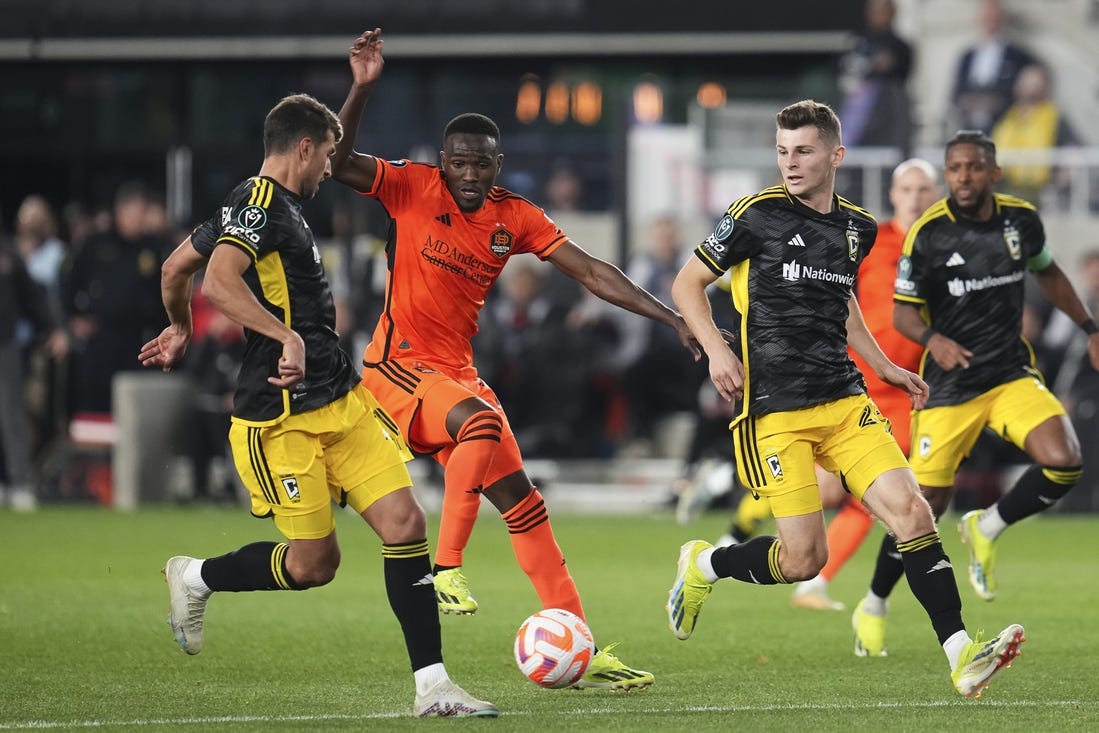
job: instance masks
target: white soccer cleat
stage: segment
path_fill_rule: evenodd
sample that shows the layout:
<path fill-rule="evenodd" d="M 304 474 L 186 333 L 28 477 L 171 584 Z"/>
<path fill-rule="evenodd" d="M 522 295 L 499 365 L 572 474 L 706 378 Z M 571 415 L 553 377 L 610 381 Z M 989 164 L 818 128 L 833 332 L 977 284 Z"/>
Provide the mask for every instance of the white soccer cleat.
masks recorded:
<path fill-rule="evenodd" d="M 170 595 L 170 612 L 169 621 L 178 644 L 182 650 L 191 655 L 195 655 L 201 652 L 203 644 L 203 622 L 208 596 L 201 595 L 192 590 L 185 581 L 183 576 L 188 564 L 197 559 L 187 556 L 174 556 L 168 560 L 163 570 Z"/>
<path fill-rule="evenodd" d="M 498 709 L 491 703 L 474 698 L 450 679 L 446 679 L 438 682 L 423 695 L 417 694 L 413 710 L 415 717 L 496 717 L 499 713 Z"/>

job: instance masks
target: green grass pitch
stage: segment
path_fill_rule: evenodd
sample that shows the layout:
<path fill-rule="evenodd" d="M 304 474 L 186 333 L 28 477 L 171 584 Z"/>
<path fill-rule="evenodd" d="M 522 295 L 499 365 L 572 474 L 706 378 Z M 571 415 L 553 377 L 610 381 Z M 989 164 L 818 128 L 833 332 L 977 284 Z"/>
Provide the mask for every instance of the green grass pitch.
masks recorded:
<path fill-rule="evenodd" d="M 723 580 L 708 600 L 693 639 L 680 643 L 666 629 L 663 605 L 682 541 L 720 535 L 727 518 L 715 512 L 684 528 L 667 512 L 644 516 L 583 516 L 558 512 L 552 517 L 598 643 L 623 642 L 616 651 L 629 664 L 655 672 L 656 685 L 634 693 L 540 689 L 520 676 L 511 656 L 514 631 L 539 603 L 513 558 L 504 526 L 497 516 L 482 514 L 466 558 L 466 570 L 482 609 L 474 617 L 443 617 L 444 650 L 451 675 L 471 692 L 496 703 L 503 713 L 497 720 L 421 721 L 409 717 L 414 691 L 397 625 L 384 598 L 379 542 L 360 519 L 343 513 L 338 520 L 344 562 L 334 583 L 302 593 L 217 594 L 209 604 L 204 653 L 189 658 L 176 647 L 166 622 L 167 592 L 159 570 L 170 554 L 217 555 L 256 539 L 276 539 L 273 527 L 238 508 L 151 508 L 123 515 L 99 508 L 50 508 L 25 516 L 0 511 L 0 532 L 6 551 L 0 566 L 0 730 L 233 731 L 441 730 L 446 726 L 495 731 L 998 731 L 1099 730 L 1099 628 L 1095 614 L 1098 517 L 1046 515 L 1011 528 L 1000 543 L 1000 597 L 993 603 L 978 601 L 964 580 L 965 553 L 949 515 L 940 527 L 960 581 L 967 625 L 994 633 L 1013 621 L 1028 629 L 1023 654 L 978 701 L 961 698 L 952 688 L 945 659 L 925 617 L 903 582 L 894 596 L 889 621 L 887 659 L 854 658 L 849 614 L 792 609 L 787 587 L 756 587 Z M 877 529 L 832 585 L 832 595 L 851 606 L 864 593 L 881 529 Z"/>

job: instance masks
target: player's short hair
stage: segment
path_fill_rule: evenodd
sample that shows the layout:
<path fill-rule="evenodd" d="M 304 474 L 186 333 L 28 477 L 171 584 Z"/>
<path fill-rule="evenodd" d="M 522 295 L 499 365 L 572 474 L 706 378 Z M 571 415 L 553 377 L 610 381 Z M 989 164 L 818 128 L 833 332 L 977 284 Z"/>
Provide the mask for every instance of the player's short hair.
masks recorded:
<path fill-rule="evenodd" d="M 816 128 L 822 140 L 832 143 L 837 146 L 842 144 L 841 122 L 830 106 L 810 99 L 806 99 L 790 105 L 779 111 L 776 116 L 777 129 L 794 130 L 811 125 Z"/>
<path fill-rule="evenodd" d="M 476 113 L 464 113 L 450 120 L 444 130 L 443 137 L 444 143 L 451 136 L 457 134 L 466 134 L 483 135 L 493 138 L 498 148 L 500 143 L 500 133 L 497 124 L 490 118 L 484 115 Z"/>
<path fill-rule="evenodd" d="M 996 146 L 992 139 L 981 130 L 959 130 L 945 143 L 944 155 L 948 153 L 952 147 L 962 144 L 972 144 L 982 149 L 985 153 L 987 159 L 994 165 L 996 164 Z"/>
<path fill-rule="evenodd" d="M 891 177 L 891 181 L 895 181 L 910 170 L 917 169 L 924 173 L 931 180 L 937 183 L 938 177 L 937 172 L 934 166 L 928 161 L 922 158 L 909 158 L 897 165 L 893 171 Z"/>
<path fill-rule="evenodd" d="M 263 136 L 265 155 L 270 155 L 288 152 L 305 136 L 317 143 L 322 142 L 327 138 L 327 133 L 332 132 L 336 143 L 341 140 L 343 133 L 342 126 L 338 117 L 333 111 L 313 97 L 307 94 L 293 94 L 283 98 L 268 113 L 264 123 Z"/>

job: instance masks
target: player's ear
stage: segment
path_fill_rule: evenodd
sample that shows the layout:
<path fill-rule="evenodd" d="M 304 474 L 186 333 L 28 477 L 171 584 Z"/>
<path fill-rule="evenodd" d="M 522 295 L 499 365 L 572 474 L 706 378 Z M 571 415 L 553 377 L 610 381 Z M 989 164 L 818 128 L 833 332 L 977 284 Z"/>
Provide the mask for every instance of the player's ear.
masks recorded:
<path fill-rule="evenodd" d="M 300 139 L 297 147 L 297 151 L 300 159 L 303 162 L 308 161 L 313 151 L 314 144 L 311 138 L 307 136 L 305 136 Z"/>

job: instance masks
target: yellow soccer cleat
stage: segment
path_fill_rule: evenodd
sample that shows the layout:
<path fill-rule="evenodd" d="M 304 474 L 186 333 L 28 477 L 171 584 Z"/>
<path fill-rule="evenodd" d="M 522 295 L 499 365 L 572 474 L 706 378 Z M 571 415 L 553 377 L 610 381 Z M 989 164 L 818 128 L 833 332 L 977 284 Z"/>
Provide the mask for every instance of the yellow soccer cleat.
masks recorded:
<path fill-rule="evenodd" d="M 631 669 L 610 652 L 618 643 L 613 643 L 595 653 L 587 670 L 580 680 L 571 686 L 576 689 L 603 689 L 622 690 L 641 689 L 654 683 L 654 675 L 646 671 Z"/>
<path fill-rule="evenodd" d="M 681 546 L 677 567 L 677 574 L 673 585 L 669 591 L 666 607 L 671 631 L 680 640 L 687 640 L 693 632 L 703 603 L 712 590 L 713 584 L 707 581 L 697 566 L 696 559 L 701 552 L 712 547 L 710 543 L 700 540 L 693 540 Z"/>
<path fill-rule="evenodd" d="M 857 606 L 852 617 L 852 624 L 855 636 L 854 647 L 854 655 L 861 657 L 871 656 L 880 657 L 888 656 L 885 647 L 885 616 L 868 613 L 864 608 L 864 598 Z"/>
<path fill-rule="evenodd" d="M 467 580 L 460 567 L 444 570 L 434 574 L 434 587 L 439 611 L 446 614 L 469 615 L 474 614 L 478 608 L 478 604 L 470 592 Z"/>
<path fill-rule="evenodd" d="M 989 686 L 988 682 L 992 676 L 1005 667 L 1010 667 L 1013 659 L 1020 654 L 1019 648 L 1025 640 L 1024 628 L 1016 623 L 1006 628 L 996 637 L 986 642 L 982 640 L 982 635 L 979 631 L 976 638 L 966 646 L 952 674 L 953 683 L 958 692 L 968 697 L 980 697 L 983 691 Z"/>
<path fill-rule="evenodd" d="M 974 510 L 963 515 L 958 525 L 958 530 L 964 543 L 968 544 L 970 557 L 968 568 L 968 575 L 971 585 L 978 596 L 987 601 L 995 600 L 996 594 L 996 582 L 993 574 L 996 556 L 995 541 L 987 538 L 980 531 L 976 523 L 982 511 Z"/>

